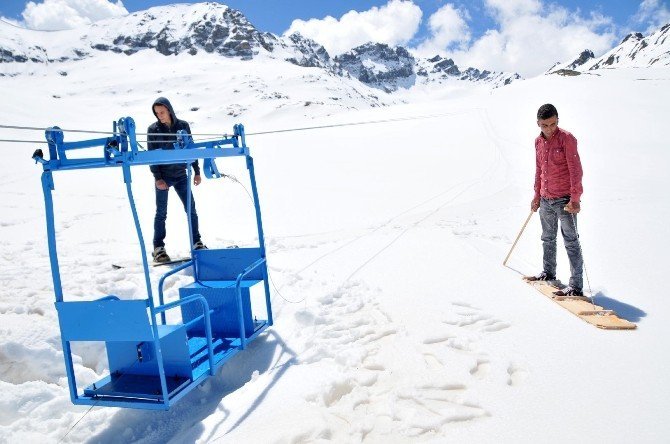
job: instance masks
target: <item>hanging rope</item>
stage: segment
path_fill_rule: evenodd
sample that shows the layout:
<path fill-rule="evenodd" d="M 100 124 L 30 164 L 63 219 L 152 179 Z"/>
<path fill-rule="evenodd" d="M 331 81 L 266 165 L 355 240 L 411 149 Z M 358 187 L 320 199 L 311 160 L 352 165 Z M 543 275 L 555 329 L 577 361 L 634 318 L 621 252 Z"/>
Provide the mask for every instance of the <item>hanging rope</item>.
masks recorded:
<path fill-rule="evenodd" d="M 577 237 L 577 243 L 579 247 L 581 258 L 582 256 L 582 263 L 587 283 L 590 301 L 595 311 L 595 305 L 592 291 L 584 257 L 579 234 L 577 227 L 576 218 L 574 213 L 570 213 L 572 218 L 573 223 Z"/>
<path fill-rule="evenodd" d="M 281 299 L 288 303 L 295 304 L 300 303 L 306 300 L 307 296 L 297 301 L 293 301 L 288 299 L 283 296 L 275 284 L 271 273 L 269 268 L 269 264 L 267 264 L 267 257 L 266 259 L 267 271 L 269 280 L 275 291 L 279 295 Z M 254 201 L 246 186 L 239 181 L 236 177 L 232 175 L 222 174 L 223 177 L 229 179 L 234 182 L 241 186 L 244 190 L 249 198 L 251 205 L 255 207 Z"/>

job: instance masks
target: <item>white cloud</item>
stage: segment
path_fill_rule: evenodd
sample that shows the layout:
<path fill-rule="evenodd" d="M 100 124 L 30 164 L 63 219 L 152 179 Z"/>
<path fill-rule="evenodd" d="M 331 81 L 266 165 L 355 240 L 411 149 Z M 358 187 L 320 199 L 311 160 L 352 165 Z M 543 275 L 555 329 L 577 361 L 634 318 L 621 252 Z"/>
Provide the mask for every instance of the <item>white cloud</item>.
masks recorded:
<path fill-rule="evenodd" d="M 585 49 L 590 49 L 597 55 L 609 50 L 617 40 L 611 19 L 594 13 L 585 18 L 577 12 L 539 0 L 485 0 L 486 11 L 495 21 L 498 27 L 488 30 L 468 46 L 453 50 L 444 51 L 447 56 L 451 57 L 462 67 L 470 66 L 491 70 L 516 72 L 526 77 L 540 74 L 557 62 L 570 61 L 575 58 Z"/>
<path fill-rule="evenodd" d="M 471 35 L 466 20 L 470 18 L 466 10 L 458 10 L 451 4 L 446 4 L 431 15 L 428 21 L 428 28 L 431 36 L 419 45 L 417 52 L 422 55 L 431 56 L 443 52 L 454 44 L 458 44 L 461 48 L 470 41 Z"/>
<path fill-rule="evenodd" d="M 640 4 L 637 12 L 633 18 L 633 21 L 637 24 L 647 25 L 646 33 L 655 31 L 660 27 L 666 24 L 670 23 L 670 10 L 667 5 L 659 0 L 643 0 Z"/>
<path fill-rule="evenodd" d="M 28 2 L 22 14 L 26 26 L 31 29 L 52 30 L 71 29 L 103 19 L 127 15 L 128 13 L 121 0 L 114 2 L 110 0 L 43 0 L 43 3 Z"/>
<path fill-rule="evenodd" d="M 407 43 L 416 33 L 421 22 L 422 12 L 420 8 L 411 1 L 403 0 L 390 0 L 387 4 L 381 7 L 374 7 L 366 11 L 360 12 L 352 10 L 345 14 L 339 19 L 329 16 L 322 19 L 294 20 L 284 35 L 289 35 L 295 32 L 299 32 L 304 36 L 312 39 L 323 45 L 331 55 L 341 54 L 357 46 L 371 41 L 393 45 L 402 45 Z"/>

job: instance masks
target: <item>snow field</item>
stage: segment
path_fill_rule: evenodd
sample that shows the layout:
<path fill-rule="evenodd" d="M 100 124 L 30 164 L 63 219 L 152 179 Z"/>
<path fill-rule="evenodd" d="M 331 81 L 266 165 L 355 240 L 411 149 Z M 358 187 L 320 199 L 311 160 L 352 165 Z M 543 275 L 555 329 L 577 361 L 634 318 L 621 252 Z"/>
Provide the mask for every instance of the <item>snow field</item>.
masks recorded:
<path fill-rule="evenodd" d="M 0 112 L 0 121 L 102 130 L 121 115 L 135 116 L 139 132 L 152 121 L 149 105 L 158 94 L 167 96 L 196 132 L 228 131 L 240 120 L 249 131 L 442 114 L 436 118 L 248 137 L 255 162 L 271 272 L 275 326 L 167 413 L 78 407 L 70 405 L 51 286 L 38 167 L 29 160 L 34 145 L 2 145 L 0 235 L 0 441 L 129 442 L 386 442 L 603 442 L 661 442 L 670 432 L 664 418 L 668 396 L 668 327 L 660 315 L 670 309 L 658 286 L 657 270 L 667 269 L 665 227 L 668 154 L 659 128 L 667 115 L 668 70 L 616 70 L 599 77 L 539 77 L 493 91 L 474 90 L 453 98 L 375 108 L 346 84 L 333 94 L 345 94 L 348 110 L 329 104 L 304 106 L 315 89 L 328 91 L 328 80 L 300 81 L 305 71 L 259 64 L 254 79 L 223 60 L 215 71 L 146 53 L 124 58 L 124 72 L 114 54 L 94 68 L 88 60 L 71 65 L 67 78 L 50 72 L 1 79 L 7 87 L 7 105 Z M 537 107 L 547 101 L 557 105 L 563 127 L 577 136 L 585 172 L 580 234 L 594 294 L 640 325 L 636 332 L 603 332 L 585 324 L 522 283 L 518 273 L 536 273 L 541 263 L 538 217 L 533 219 L 506 269 L 501 264 L 529 210 L 532 195 L 534 118 Z M 57 230 L 64 288 L 68 299 L 91 299 L 113 293 L 125 299 L 145 297 L 137 244 L 119 171 L 100 171 L 56 175 Z M 233 181 L 206 181 L 194 191 L 204 239 L 210 246 L 246 245 L 254 242 L 253 210 L 244 188 Z M 104 375 L 107 361 L 99 344 L 79 344 L 75 366 L 80 387 Z M 133 183 L 146 243 L 150 244 L 153 204 L 152 179 L 147 170 L 135 170 Z M 168 251 L 175 256 L 188 250 L 183 209 L 172 194 L 168 220 Z M 218 166 L 248 187 L 244 165 L 220 162 Z M 166 297 L 169 302 L 189 277 L 180 275 L 167 280 Z M 567 281 L 567 262 L 559 245 L 559 275 Z M 277 90 L 292 99 L 258 99 Z M 154 284 L 163 270 L 151 269 Z M 117 261 L 127 267 L 116 271 L 110 266 Z M 242 114 L 230 117 L 233 103 Z"/>

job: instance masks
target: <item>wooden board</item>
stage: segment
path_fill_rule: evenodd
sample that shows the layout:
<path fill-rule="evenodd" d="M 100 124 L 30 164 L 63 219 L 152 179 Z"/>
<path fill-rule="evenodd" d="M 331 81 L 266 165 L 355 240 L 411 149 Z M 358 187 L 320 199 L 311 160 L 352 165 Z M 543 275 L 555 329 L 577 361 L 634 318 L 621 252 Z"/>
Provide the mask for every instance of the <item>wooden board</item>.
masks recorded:
<path fill-rule="evenodd" d="M 181 258 L 171 259 L 170 261 L 164 262 L 151 262 L 151 266 L 155 267 L 160 266 L 169 265 L 180 264 L 191 260 L 190 256 L 189 258 Z"/>
<path fill-rule="evenodd" d="M 177 265 L 191 260 L 191 258 L 179 258 L 164 262 L 152 262 L 154 261 L 149 262 L 149 266 L 154 267 L 172 265 Z M 119 269 L 135 267 L 142 267 L 142 263 L 128 263 L 126 264 L 122 263 L 116 264 L 111 264 L 114 269 Z"/>
<path fill-rule="evenodd" d="M 621 318 L 613 311 L 605 309 L 603 307 L 593 304 L 590 298 L 583 296 L 557 296 L 552 293 L 559 289 L 544 281 L 529 281 L 523 280 L 544 295 L 548 297 L 559 305 L 588 323 L 602 329 L 615 330 L 630 330 L 636 328 L 636 324 Z"/>

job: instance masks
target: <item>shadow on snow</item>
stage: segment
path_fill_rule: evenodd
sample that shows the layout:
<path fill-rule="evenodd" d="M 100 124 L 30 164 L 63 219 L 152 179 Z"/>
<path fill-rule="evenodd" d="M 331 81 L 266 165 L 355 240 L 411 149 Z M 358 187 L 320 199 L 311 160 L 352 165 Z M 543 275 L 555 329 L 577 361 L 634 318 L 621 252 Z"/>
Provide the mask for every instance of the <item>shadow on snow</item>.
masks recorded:
<path fill-rule="evenodd" d="M 617 313 L 618 316 L 631 322 L 640 322 L 641 318 L 646 317 L 647 313 L 644 311 L 636 307 L 607 296 L 600 291 L 598 291 L 593 297 L 594 303 L 601 306 L 605 309 L 612 310 Z"/>
<path fill-rule="evenodd" d="M 107 429 L 89 438 L 89 442 L 101 443 L 132 442 L 166 442 L 178 435 L 187 443 L 201 439 L 205 429 L 201 422 L 219 410 L 222 417 L 204 440 L 208 441 L 222 437 L 242 424 L 260 405 L 272 388 L 292 365 L 296 363 L 296 355 L 274 330 L 269 329 L 266 334 L 259 337 L 249 345 L 247 349 L 234 357 L 224 365 L 216 375 L 208 379 L 181 400 L 168 411 L 150 411 L 127 409 L 121 410 L 113 416 Z M 254 370 L 261 375 L 269 373 L 272 379 L 229 429 L 221 432 L 220 428 L 232 413 L 221 404 L 222 399 L 239 389 L 249 382 Z"/>

